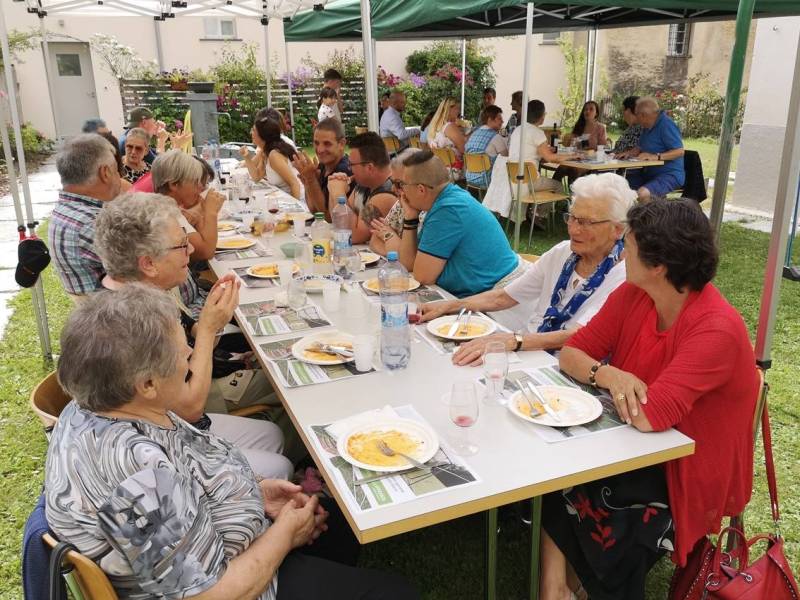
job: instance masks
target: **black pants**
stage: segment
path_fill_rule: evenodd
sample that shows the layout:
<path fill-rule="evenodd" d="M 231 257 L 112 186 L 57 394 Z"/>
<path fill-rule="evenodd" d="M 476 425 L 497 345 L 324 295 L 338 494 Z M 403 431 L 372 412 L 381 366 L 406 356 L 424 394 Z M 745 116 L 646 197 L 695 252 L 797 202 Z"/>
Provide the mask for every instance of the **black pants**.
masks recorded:
<path fill-rule="evenodd" d="M 416 600 L 420 598 L 416 590 L 402 577 L 390 573 L 354 567 L 360 547 L 343 515 L 333 500 L 322 500 L 322 504 L 330 514 L 327 522 L 329 527 L 313 545 L 292 551 L 280 565 L 278 573 L 278 600 Z"/>

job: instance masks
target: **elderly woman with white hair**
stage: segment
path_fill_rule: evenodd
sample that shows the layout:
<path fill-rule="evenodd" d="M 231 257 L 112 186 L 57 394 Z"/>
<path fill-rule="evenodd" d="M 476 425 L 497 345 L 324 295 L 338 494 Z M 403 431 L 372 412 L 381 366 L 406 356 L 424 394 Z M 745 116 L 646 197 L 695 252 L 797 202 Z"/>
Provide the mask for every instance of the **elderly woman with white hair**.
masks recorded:
<path fill-rule="evenodd" d="M 217 332 L 229 322 L 238 303 L 238 282 L 231 276 L 220 280 L 211 291 L 196 321 L 176 293 L 172 294 L 181 314 L 181 322 L 194 349 L 190 361 L 192 376 L 188 383 L 185 395 L 175 399 L 171 409 L 186 420 L 200 427 L 210 427 L 211 431 L 240 447 L 257 473 L 266 476 L 289 478 L 293 473 L 292 463 L 281 454 L 284 448 L 284 435 L 275 423 L 226 415 L 228 409 L 266 403 L 275 407 L 273 420 L 282 420 L 289 433 L 293 431 L 264 373 L 259 369 L 249 369 L 240 361 L 230 361 L 231 354 L 216 347 L 218 339 Z M 102 212 L 97 221 L 95 246 L 107 273 L 101 284 L 107 290 L 119 290 L 133 282 L 141 282 L 166 291 L 172 290 L 187 277 L 191 243 L 179 223 L 180 213 L 171 200 L 161 195 L 139 193 L 119 197 L 111 210 Z M 204 411 L 215 413 L 209 417 Z"/>
<path fill-rule="evenodd" d="M 480 365 L 485 345 L 493 341 L 503 341 L 509 351 L 558 349 L 599 311 L 608 297 L 625 279 L 625 267 L 622 253 L 626 214 L 636 201 L 636 192 L 630 189 L 625 179 L 615 174 L 608 173 L 579 178 L 572 186 L 572 200 L 569 212 L 564 214 L 570 239 L 551 248 L 519 278 L 504 287 L 461 299 L 424 304 L 422 321 L 428 321 L 441 315 L 459 311 L 462 307 L 474 311 L 504 311 L 521 304 L 530 307 L 530 319 L 526 331 L 494 334 L 462 344 L 452 358 L 457 365 Z"/>
<path fill-rule="evenodd" d="M 150 169 L 150 165 L 144 160 L 149 150 L 149 146 L 150 134 L 145 130 L 141 128 L 133 128 L 128 131 L 125 140 L 124 148 L 125 152 L 122 160 L 124 172 L 123 177 L 127 182 L 134 183 L 147 173 Z"/>
<path fill-rule="evenodd" d="M 218 230 L 217 231 L 218 214 L 225 199 L 223 195 L 211 189 L 206 191 L 207 178 L 203 161 L 179 150 L 171 150 L 159 155 L 153 163 L 151 170 L 152 175 L 153 191 L 173 199 L 182 212 L 181 224 L 188 234 L 194 250 L 191 255 L 193 262 L 213 258 L 216 249 Z"/>
<path fill-rule="evenodd" d="M 301 487 L 282 480 L 259 479 L 240 451 L 213 433 L 196 429 L 173 411 L 174 399 L 188 395 L 194 373 L 192 353 L 177 319 L 179 313 L 168 293 L 135 282 L 114 293 L 102 291 L 92 295 L 70 315 L 61 336 L 62 355 L 58 367 L 59 382 L 75 399 L 65 407 L 53 431 L 46 462 L 45 493 L 48 524 L 60 540 L 72 543 L 106 573 L 119 598 L 259 599 L 300 598 L 307 600 L 414 600 L 420 596 L 398 576 L 354 567 L 359 546 L 334 504 L 302 493 Z"/>

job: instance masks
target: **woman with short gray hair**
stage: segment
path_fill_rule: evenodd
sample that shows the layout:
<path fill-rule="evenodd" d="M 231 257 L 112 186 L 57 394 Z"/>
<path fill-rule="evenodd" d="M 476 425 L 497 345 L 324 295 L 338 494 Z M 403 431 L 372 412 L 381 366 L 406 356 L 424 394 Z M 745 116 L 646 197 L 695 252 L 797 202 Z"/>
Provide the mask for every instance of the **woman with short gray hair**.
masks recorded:
<path fill-rule="evenodd" d="M 171 150 L 158 156 L 151 166 L 153 188 L 155 192 L 172 198 L 181 210 L 183 216 L 181 224 L 187 232 L 194 249 L 191 257 L 193 261 L 207 260 L 213 257 L 216 249 L 218 214 L 225 199 L 223 195 L 211 189 L 206 192 L 206 179 L 205 170 L 201 160 L 179 150 Z"/>
<path fill-rule="evenodd" d="M 183 418 L 201 428 L 210 427 L 211 431 L 241 448 L 256 472 L 265 477 L 289 478 L 293 473 L 292 463 L 282 455 L 284 436 L 276 423 L 225 415 L 229 409 L 267 403 L 274 408 L 270 416 L 284 425 L 295 446 L 301 445 L 266 377 L 261 369 L 250 369 L 241 361 L 231 361 L 231 353 L 217 347 L 220 338 L 215 334 L 231 320 L 233 311 L 238 304 L 238 282 L 232 275 L 221 279 L 212 289 L 197 321 L 175 293 L 171 294 L 181 311 L 180 318 L 193 351 L 190 361 L 192 375 L 186 394 L 176 399 L 170 408 Z M 108 290 L 121 290 L 136 281 L 167 291 L 173 289 L 187 278 L 191 244 L 178 222 L 179 212 L 170 198 L 156 194 L 137 193 L 118 198 L 109 211 L 102 212 L 97 221 L 95 246 L 107 273 L 101 284 Z M 215 413 L 209 417 L 203 411 Z"/>
<path fill-rule="evenodd" d="M 74 544 L 81 553 L 97 562 L 120 598 L 244 598 L 275 600 L 280 589 L 282 597 L 309 600 L 337 600 L 355 598 L 366 600 L 413 600 L 419 597 L 401 578 L 354 567 L 358 546 L 341 515 L 327 523 L 328 514 L 321 501 L 335 511 L 335 504 L 305 495 L 298 484 L 256 477 L 244 456 L 228 442 L 209 432 L 196 429 L 171 410 L 173 399 L 186 394 L 192 378 L 190 350 L 178 323 L 176 307 L 168 294 L 148 285 L 130 284 L 115 292 L 102 291 L 92 295 L 69 316 L 61 337 L 62 356 L 58 368 L 59 382 L 74 399 L 63 410 L 53 431 L 46 460 L 45 495 L 48 523 L 60 540 Z M 299 553 L 322 535 L 326 542 L 314 547 L 323 558 Z"/>
<path fill-rule="evenodd" d="M 123 163 L 124 173 L 123 178 L 133 184 L 150 170 L 150 166 L 144 159 L 150 148 L 149 144 L 150 136 L 148 132 L 141 128 L 133 128 L 128 131 L 125 140 Z"/>
<path fill-rule="evenodd" d="M 494 317 L 511 329 L 518 329 L 517 333 L 502 333 L 484 337 L 461 345 L 453 357 L 454 363 L 480 365 L 486 344 L 493 341 L 503 341 L 509 351 L 559 349 L 581 327 L 587 324 L 603 305 L 610 294 L 625 281 L 625 264 L 622 253 L 626 214 L 636 201 L 636 192 L 629 188 L 625 179 L 613 173 L 583 176 L 572 185 L 573 196 L 569 211 L 564 216 L 570 239 L 558 244 L 546 252 L 517 279 L 506 286 L 459 300 L 424 304 L 422 322 L 465 308 L 475 311 L 499 311 Z M 517 306 L 525 307 L 528 319 L 525 330 L 515 324 Z"/>

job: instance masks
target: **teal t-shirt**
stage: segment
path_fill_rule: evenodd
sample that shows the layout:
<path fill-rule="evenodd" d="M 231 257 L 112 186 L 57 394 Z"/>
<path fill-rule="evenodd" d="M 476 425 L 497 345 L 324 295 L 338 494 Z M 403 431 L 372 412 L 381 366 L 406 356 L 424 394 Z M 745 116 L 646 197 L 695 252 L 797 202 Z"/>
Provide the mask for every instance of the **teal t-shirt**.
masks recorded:
<path fill-rule="evenodd" d="M 459 298 L 490 290 L 497 282 L 515 269 L 518 263 L 518 257 L 512 250 L 498 221 L 491 212 L 464 190 L 451 183 L 442 190 L 426 217 L 421 231 L 418 249 L 422 252 L 448 261 L 436 283 Z"/>

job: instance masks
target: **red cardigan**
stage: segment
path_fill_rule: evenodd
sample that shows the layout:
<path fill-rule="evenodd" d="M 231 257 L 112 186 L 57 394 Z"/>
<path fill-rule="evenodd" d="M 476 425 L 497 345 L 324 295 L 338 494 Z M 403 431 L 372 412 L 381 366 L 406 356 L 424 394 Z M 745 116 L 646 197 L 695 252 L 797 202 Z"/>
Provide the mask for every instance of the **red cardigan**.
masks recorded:
<path fill-rule="evenodd" d="M 671 560 L 682 566 L 694 545 L 704 534 L 720 531 L 722 517 L 741 513 L 751 496 L 753 468 L 753 446 L 752 425 L 759 383 L 753 351 L 743 319 L 712 284 L 690 294 L 678 318 L 667 331 L 658 332 L 655 305 L 646 293 L 632 284 L 624 283 L 608 299 L 594 319 L 571 338 L 566 345 L 580 349 L 597 360 L 609 357 L 611 365 L 636 375 L 648 385 L 647 402 L 642 409 L 655 431 L 673 427 L 695 440 L 695 454 L 664 464 L 675 528 L 675 550 Z"/>

